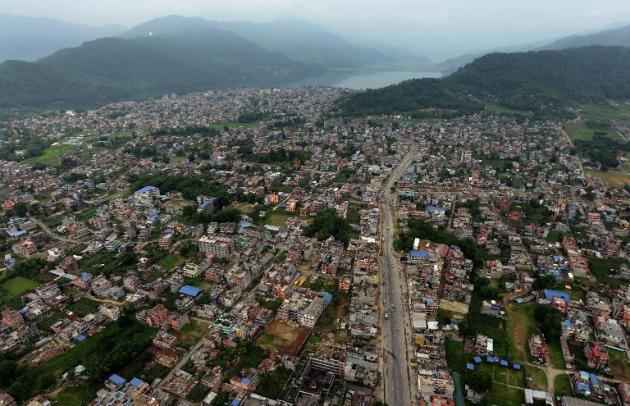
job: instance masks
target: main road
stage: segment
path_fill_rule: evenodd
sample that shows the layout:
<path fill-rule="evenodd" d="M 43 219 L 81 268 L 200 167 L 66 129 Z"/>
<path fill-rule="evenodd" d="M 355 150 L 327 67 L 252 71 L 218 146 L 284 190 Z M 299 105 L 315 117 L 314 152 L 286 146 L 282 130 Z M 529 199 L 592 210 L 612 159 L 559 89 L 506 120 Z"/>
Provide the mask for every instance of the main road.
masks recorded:
<path fill-rule="evenodd" d="M 414 383 L 410 379 L 410 354 L 408 350 L 410 336 L 408 319 L 409 315 L 404 298 L 405 294 L 403 286 L 404 278 L 401 265 L 393 246 L 395 227 L 395 198 L 392 194 L 392 188 L 405 172 L 414 159 L 417 152 L 417 146 L 411 146 L 410 150 L 392 172 L 389 178 L 384 184 L 380 194 L 381 230 L 382 255 L 380 261 L 383 282 L 382 287 L 382 328 L 381 332 L 383 356 L 383 398 L 388 405 L 412 405 Z M 385 320 L 384 313 L 388 313 L 389 317 Z"/>

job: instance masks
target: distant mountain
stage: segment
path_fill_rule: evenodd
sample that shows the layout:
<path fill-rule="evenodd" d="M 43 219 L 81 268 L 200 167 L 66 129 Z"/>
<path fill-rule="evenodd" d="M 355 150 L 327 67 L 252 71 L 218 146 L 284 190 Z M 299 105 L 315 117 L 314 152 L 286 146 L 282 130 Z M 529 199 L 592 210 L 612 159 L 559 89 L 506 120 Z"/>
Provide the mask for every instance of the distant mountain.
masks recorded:
<path fill-rule="evenodd" d="M 536 43 L 527 44 L 516 46 L 499 48 L 490 50 L 473 52 L 448 59 L 436 64 L 440 71 L 446 74 L 451 73 L 480 57 L 486 54 L 500 52 L 521 52 L 547 50 L 557 50 L 569 48 L 575 48 L 591 46 L 617 46 L 630 47 L 630 25 L 625 25 L 592 33 L 573 35 L 551 41 L 540 41 Z"/>
<path fill-rule="evenodd" d="M 11 59 L 33 61 L 61 49 L 81 45 L 83 42 L 117 34 L 125 29 L 120 26 L 114 26 L 94 27 L 70 23 L 52 19 L 38 18 L 0 14 L 0 62 Z"/>
<path fill-rule="evenodd" d="M 172 92 L 188 92 L 210 88 L 252 86 L 277 86 L 293 82 L 323 71 L 321 66 L 292 61 L 281 54 L 269 51 L 235 34 L 205 26 L 193 27 L 171 34 L 161 34 L 130 39 L 116 38 L 104 38 L 87 42 L 79 47 L 61 50 L 34 63 L 10 61 L 0 64 L 0 108 L 15 107 L 40 108 L 44 107 L 65 108 L 89 107 L 116 100 L 146 98 Z"/>
<path fill-rule="evenodd" d="M 555 50 L 569 48 L 573 48 L 589 46 L 617 46 L 630 47 L 630 24 L 622 27 L 606 30 L 595 33 L 583 35 L 575 35 L 557 40 L 550 44 L 542 47 L 544 49 L 550 49 Z"/>
<path fill-rule="evenodd" d="M 320 64 L 330 68 L 342 68 L 353 69 L 368 65 L 381 64 L 395 62 L 407 62 L 426 63 L 430 61 L 426 58 L 414 54 L 409 51 L 381 45 L 364 45 L 351 42 L 316 25 L 305 21 L 297 20 L 283 20 L 267 23 L 209 21 L 201 18 L 192 18 L 176 16 L 167 16 L 150 21 L 133 28 L 122 35 L 128 38 L 162 33 L 175 33 L 193 27 L 213 27 L 238 34 L 266 49 L 282 53 L 292 59 L 304 62 Z"/>
<path fill-rule="evenodd" d="M 416 114 L 431 109 L 465 112 L 480 111 L 486 104 L 493 104 L 521 111 L 530 111 L 539 115 L 565 115 L 569 107 L 588 102 L 599 102 L 608 99 L 630 99 L 630 49 L 621 47 L 586 47 L 551 51 L 499 54 L 488 54 L 467 65 L 445 79 L 426 79 L 412 80 L 384 88 L 353 94 L 341 100 L 338 105 L 342 112 L 350 115 L 404 113 Z"/>

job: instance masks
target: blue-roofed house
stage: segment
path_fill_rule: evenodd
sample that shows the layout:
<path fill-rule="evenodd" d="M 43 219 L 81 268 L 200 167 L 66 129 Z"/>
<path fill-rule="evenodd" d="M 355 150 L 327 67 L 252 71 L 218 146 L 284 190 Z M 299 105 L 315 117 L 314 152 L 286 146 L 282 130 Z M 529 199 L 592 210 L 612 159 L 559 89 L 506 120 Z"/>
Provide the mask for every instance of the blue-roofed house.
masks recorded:
<path fill-rule="evenodd" d="M 471 363 L 467 363 L 466 365 L 466 369 L 470 371 L 476 370 L 475 369 L 475 365 Z"/>
<path fill-rule="evenodd" d="M 132 387 L 139 388 L 141 387 L 146 383 L 140 379 L 136 377 L 134 377 L 129 381 L 129 385 L 134 386 Z"/>
<path fill-rule="evenodd" d="M 407 259 L 409 262 L 413 262 L 426 261 L 429 259 L 429 253 L 426 251 L 415 250 L 411 250 L 408 254 Z"/>
<path fill-rule="evenodd" d="M 242 402 L 238 399 L 234 399 L 230 404 L 230 406 L 239 406 L 241 403 Z"/>
<path fill-rule="evenodd" d="M 544 292 L 545 298 L 550 301 L 555 298 L 559 298 L 563 299 L 566 303 L 569 303 L 571 299 L 569 293 L 563 291 L 559 291 L 550 289 L 545 289 Z"/>
<path fill-rule="evenodd" d="M 191 285 L 184 285 L 179 289 L 179 293 L 188 296 L 195 298 L 199 296 L 202 291 L 203 290 L 199 288 Z"/>
<path fill-rule="evenodd" d="M 426 212 L 432 216 L 439 217 L 440 217 L 444 216 L 447 210 L 447 209 L 442 207 L 430 205 L 426 207 Z"/>
<path fill-rule="evenodd" d="M 488 355 L 486 357 L 486 362 L 492 364 L 496 363 L 498 361 L 496 361 L 494 356 Z"/>
<path fill-rule="evenodd" d="M 74 339 L 76 342 L 80 343 L 86 340 L 88 338 L 85 335 L 81 334 L 78 335 L 74 337 Z"/>
<path fill-rule="evenodd" d="M 501 366 L 508 367 L 509 365 L 509 361 L 502 359 L 501 359 L 499 363 Z"/>
<path fill-rule="evenodd" d="M 333 295 L 327 292 L 323 292 L 322 294 L 322 298 L 327 306 L 331 303 L 333 299 Z"/>
<path fill-rule="evenodd" d="M 198 212 L 206 212 L 210 213 L 214 212 L 214 211 L 216 207 L 216 198 L 212 197 L 209 197 L 202 200 L 198 207 Z"/>
<path fill-rule="evenodd" d="M 143 195 L 149 193 L 159 195 L 159 189 L 156 187 L 148 185 L 149 186 L 145 186 L 139 189 L 135 192 L 135 195 Z"/>
<path fill-rule="evenodd" d="M 116 374 L 112 374 L 108 379 L 106 385 L 108 385 L 112 386 L 116 389 L 120 389 L 125 386 L 126 382 L 127 383 L 126 379 Z"/>
<path fill-rule="evenodd" d="M 473 356 L 473 361 L 478 364 L 482 362 L 482 358 L 479 356 L 475 356 L 474 358 Z"/>
<path fill-rule="evenodd" d="M 134 198 L 141 203 L 148 202 L 159 197 L 160 193 L 159 188 L 152 186 L 144 186 L 136 191 L 134 194 Z"/>
<path fill-rule="evenodd" d="M 591 394 L 591 389 L 589 385 L 583 382 L 580 382 L 576 383 L 575 388 L 576 393 L 585 396 L 590 396 Z"/>
<path fill-rule="evenodd" d="M 513 369 L 519 371 L 521 370 L 521 365 L 518 363 L 513 363 L 512 366 Z"/>

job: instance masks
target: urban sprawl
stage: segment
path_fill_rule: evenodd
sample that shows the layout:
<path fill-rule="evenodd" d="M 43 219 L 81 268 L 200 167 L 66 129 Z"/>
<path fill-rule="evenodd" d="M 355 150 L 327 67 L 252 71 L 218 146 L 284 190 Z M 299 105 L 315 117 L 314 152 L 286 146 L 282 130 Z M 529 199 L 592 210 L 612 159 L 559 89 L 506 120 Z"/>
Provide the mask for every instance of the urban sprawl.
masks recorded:
<path fill-rule="evenodd" d="M 443 119 L 413 119 L 405 116 L 337 117 L 333 105 L 345 90 L 324 88 L 221 90 L 108 105 L 97 110 L 34 115 L 0 123 L 0 405 L 370 405 L 630 405 L 630 347 L 629 190 L 610 187 L 584 171 L 592 163 L 579 156 L 558 122 L 526 120 L 483 114 Z"/>

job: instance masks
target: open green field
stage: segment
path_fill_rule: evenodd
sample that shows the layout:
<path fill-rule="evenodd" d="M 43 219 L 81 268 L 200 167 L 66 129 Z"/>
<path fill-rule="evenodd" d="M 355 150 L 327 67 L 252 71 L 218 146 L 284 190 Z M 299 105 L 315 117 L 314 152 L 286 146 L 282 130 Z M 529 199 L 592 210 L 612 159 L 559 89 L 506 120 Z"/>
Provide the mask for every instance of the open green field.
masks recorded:
<path fill-rule="evenodd" d="M 602 258 L 596 258 L 592 257 L 594 258 L 589 258 L 589 268 L 591 272 L 599 282 L 603 283 L 607 283 L 611 282 L 612 270 L 616 270 L 620 268 L 624 263 L 627 264 L 627 260 L 620 258 L 610 258 L 606 259 Z M 616 281 L 619 282 L 618 278 Z"/>
<path fill-rule="evenodd" d="M 80 211 L 77 216 L 79 220 L 83 221 L 87 221 L 93 218 L 96 214 L 96 207 L 92 206 Z"/>
<path fill-rule="evenodd" d="M 608 121 L 617 121 L 626 124 L 630 124 L 630 105 L 589 105 L 583 108 L 582 116 L 587 120 Z"/>
<path fill-rule="evenodd" d="M 94 395 L 101 386 L 100 384 L 91 380 L 83 382 L 76 382 L 70 383 L 63 387 L 53 398 L 59 406 L 71 406 L 88 403 L 94 399 Z"/>
<path fill-rule="evenodd" d="M 621 351 L 614 350 L 609 348 L 608 350 L 609 358 L 609 366 L 613 375 L 618 379 L 625 380 L 630 380 L 630 364 L 627 357 L 626 353 Z"/>
<path fill-rule="evenodd" d="M 274 211 L 270 211 L 267 215 L 265 219 L 265 224 L 268 225 L 280 227 L 285 225 L 290 216 L 286 214 Z"/>
<path fill-rule="evenodd" d="M 24 294 L 35 289 L 39 285 L 37 281 L 27 278 L 18 276 L 7 280 L 2 283 L 1 288 L 9 294 L 14 297 L 19 297 Z"/>
<path fill-rule="evenodd" d="M 540 390 L 547 390 L 548 384 L 546 375 L 544 371 L 540 369 L 533 367 L 525 367 L 525 374 L 528 379 L 527 384 L 528 387 Z"/>
<path fill-rule="evenodd" d="M 179 331 L 179 337 L 181 341 L 181 345 L 186 348 L 189 348 L 193 346 L 203 337 L 208 333 L 207 325 L 193 320 L 185 326 Z"/>
<path fill-rule="evenodd" d="M 480 364 L 477 369 L 483 370 L 487 370 L 492 376 L 496 387 L 496 383 L 501 384 L 522 387 L 523 385 L 524 375 L 523 371 L 516 371 L 511 368 L 503 367 L 498 365 Z"/>
<path fill-rule="evenodd" d="M 162 258 L 157 264 L 166 270 L 170 270 L 180 263 L 181 259 L 178 254 L 170 254 Z"/>
<path fill-rule="evenodd" d="M 553 366 L 560 369 L 565 369 L 566 366 L 559 341 L 551 341 L 547 343 L 547 347 L 550 361 Z"/>
<path fill-rule="evenodd" d="M 486 403 L 484 404 L 492 405 L 515 406 L 521 406 L 524 401 L 524 392 L 523 390 L 495 384 L 494 388 L 490 391 L 484 399 Z"/>
<path fill-rule="evenodd" d="M 530 305 L 510 305 L 506 308 L 507 312 L 507 320 L 509 335 L 512 344 L 515 351 L 515 359 L 523 363 L 529 361 L 528 341 L 530 336 L 538 331 L 537 330 L 533 317 L 533 307 Z"/>
<path fill-rule="evenodd" d="M 99 309 L 99 303 L 84 297 L 69 305 L 69 310 L 73 312 L 80 317 L 83 317 L 89 314 L 94 313 Z"/>
<path fill-rule="evenodd" d="M 59 167 L 60 165 L 59 157 L 63 155 L 73 151 L 77 149 L 77 147 L 73 145 L 59 145 L 55 146 L 51 146 L 44 150 L 42 154 L 38 156 L 27 159 L 26 162 L 33 165 L 38 164 L 46 166 Z"/>
<path fill-rule="evenodd" d="M 554 384 L 555 394 L 558 396 L 573 396 L 573 391 L 569 376 L 566 374 L 562 374 L 555 377 Z"/>
<path fill-rule="evenodd" d="M 567 132 L 572 141 L 583 140 L 591 140 L 595 131 L 605 133 L 606 136 L 615 139 L 619 139 L 619 136 L 613 131 L 609 129 L 599 128 L 592 128 L 588 126 L 585 122 L 581 121 L 571 121 L 573 122 L 568 122 L 563 125 L 563 129 Z"/>
<path fill-rule="evenodd" d="M 446 358 L 449 369 L 459 372 L 463 372 L 467 361 L 467 357 L 463 356 L 464 352 L 464 341 L 456 341 L 451 339 L 447 337 L 445 340 Z"/>
<path fill-rule="evenodd" d="M 630 184 L 630 175 L 622 172 L 617 171 L 613 171 L 585 170 L 586 175 L 596 177 L 600 179 L 609 186 L 615 188 L 622 188 L 625 186 Z"/>
<path fill-rule="evenodd" d="M 266 326 L 262 334 L 257 338 L 256 343 L 259 346 L 269 351 L 278 351 L 290 346 L 298 339 L 301 333 L 300 329 L 292 326 L 279 320 L 274 320 Z"/>
<path fill-rule="evenodd" d="M 515 371 L 510 368 L 501 367 L 496 365 L 481 364 L 477 367 L 482 373 L 487 374 L 492 377 L 493 381 L 492 390 L 484 397 L 486 404 L 493 405 L 521 405 L 523 401 L 524 393 L 522 389 L 516 389 L 523 387 L 524 375 L 522 371 Z"/>

